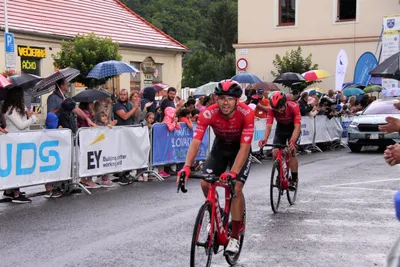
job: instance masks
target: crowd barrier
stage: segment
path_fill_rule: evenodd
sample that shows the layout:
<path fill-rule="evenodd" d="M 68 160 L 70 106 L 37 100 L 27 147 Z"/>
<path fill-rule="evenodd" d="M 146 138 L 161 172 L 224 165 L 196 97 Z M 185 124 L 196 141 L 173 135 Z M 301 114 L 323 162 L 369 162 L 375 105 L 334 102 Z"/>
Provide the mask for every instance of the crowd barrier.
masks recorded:
<path fill-rule="evenodd" d="M 73 138 L 72 132 L 68 129 L 60 129 L 56 130 L 32 131 L 4 134 L 0 135 L 0 190 L 38 185 L 43 184 L 73 179 L 72 172 Z"/>
<path fill-rule="evenodd" d="M 0 134 L 0 190 L 30 186 L 108 174 L 141 169 L 140 175 L 145 172 L 152 173 L 160 180 L 164 180 L 153 170 L 155 166 L 183 163 L 193 136 L 193 130 L 189 129 L 186 124 L 181 123 L 181 129 L 170 132 L 165 124 L 157 123 L 152 128 L 150 133 L 146 126 L 138 126 L 79 128 L 74 143 L 74 135 L 67 129 L 32 131 L 4 134 Z M 323 142 L 343 141 L 346 137 L 347 128 L 351 121 L 352 117 L 334 118 L 329 119 L 325 116 L 302 117 L 300 145 L 312 145 Z M 210 128 L 205 134 L 196 160 L 205 160 L 215 138 L 214 132 Z M 267 119 L 255 119 L 255 134 L 251 145 L 253 152 L 259 151 L 258 142 L 263 139 Z M 268 142 L 272 144 L 276 124 L 275 122 Z"/>

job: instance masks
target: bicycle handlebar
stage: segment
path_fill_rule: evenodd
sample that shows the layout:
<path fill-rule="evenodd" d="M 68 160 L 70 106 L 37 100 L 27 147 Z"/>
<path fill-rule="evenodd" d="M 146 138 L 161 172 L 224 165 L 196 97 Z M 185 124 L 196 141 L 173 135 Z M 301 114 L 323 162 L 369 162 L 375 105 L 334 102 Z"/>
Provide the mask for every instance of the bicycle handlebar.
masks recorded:
<path fill-rule="evenodd" d="M 185 177 L 185 173 L 182 173 L 180 177 L 179 176 L 179 181 L 177 189 L 177 192 L 178 194 L 180 189 L 183 193 L 187 193 L 188 191 L 185 186 L 186 184 Z M 219 182 L 219 177 L 216 176 L 212 174 L 209 174 L 209 175 L 202 177 L 194 177 L 191 179 L 201 179 L 207 182 L 212 184 L 218 182 Z M 233 200 L 235 198 L 236 198 L 235 192 L 234 187 L 235 189 L 235 179 L 232 179 L 232 178 L 229 174 L 228 179 L 228 185 L 232 195 Z"/>
<path fill-rule="evenodd" d="M 180 189 L 183 193 L 187 193 L 188 191 L 185 186 L 186 184 L 186 180 L 185 182 L 186 176 L 185 178 L 186 174 L 184 173 L 183 172 L 179 178 L 179 181 L 177 189 L 177 192 L 178 194 Z"/>

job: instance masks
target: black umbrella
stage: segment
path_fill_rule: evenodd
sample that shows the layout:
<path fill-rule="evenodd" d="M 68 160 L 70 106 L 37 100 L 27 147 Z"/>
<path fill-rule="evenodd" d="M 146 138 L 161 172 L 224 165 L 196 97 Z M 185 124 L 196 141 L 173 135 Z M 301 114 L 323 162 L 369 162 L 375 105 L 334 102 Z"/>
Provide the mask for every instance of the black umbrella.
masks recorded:
<path fill-rule="evenodd" d="M 393 79 L 400 80 L 400 52 L 398 52 L 387 59 L 370 72 L 369 74 L 374 77 L 379 77 Z"/>
<path fill-rule="evenodd" d="M 304 77 L 301 74 L 292 72 L 281 73 L 273 82 L 275 83 L 279 83 L 288 86 L 290 86 L 295 83 L 300 82 L 306 81 Z"/>
<path fill-rule="evenodd" d="M 73 100 L 77 102 L 85 102 L 87 103 L 92 102 L 98 100 L 102 100 L 110 97 L 112 96 L 108 93 L 103 91 L 91 89 L 89 89 L 79 93 L 73 97 Z"/>
<path fill-rule="evenodd" d="M 35 75 L 29 74 L 18 74 L 20 75 L 15 75 L 10 77 L 9 79 L 12 83 L 14 85 L 21 87 L 25 90 L 33 89 L 37 83 L 41 81 L 43 79 L 40 77 Z"/>
<path fill-rule="evenodd" d="M 60 70 L 45 78 L 38 83 L 36 85 L 33 90 L 34 90 L 34 96 L 38 96 L 46 94 L 54 90 L 55 88 L 55 84 L 58 80 L 65 79 L 68 83 L 80 74 L 80 71 L 73 68 L 66 68 Z"/>

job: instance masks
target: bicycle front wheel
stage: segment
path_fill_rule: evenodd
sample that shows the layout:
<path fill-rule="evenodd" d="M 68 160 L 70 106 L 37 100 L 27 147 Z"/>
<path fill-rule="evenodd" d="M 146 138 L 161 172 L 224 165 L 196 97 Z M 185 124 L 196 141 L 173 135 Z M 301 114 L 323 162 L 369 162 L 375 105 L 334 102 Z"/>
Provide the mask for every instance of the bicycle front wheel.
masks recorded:
<path fill-rule="evenodd" d="M 213 233 L 210 233 L 211 229 L 211 203 L 207 202 L 202 205 L 199 211 L 195 222 L 191 245 L 190 264 L 191 267 L 197 267 L 204 266 L 211 267 L 213 242 L 209 242 L 213 240 Z"/>
<path fill-rule="evenodd" d="M 290 204 L 290 205 L 294 205 L 295 204 L 296 196 L 297 196 L 298 184 L 296 188 L 294 191 L 290 191 L 288 188 L 287 193 L 287 198 Z"/>
<path fill-rule="evenodd" d="M 279 162 L 278 160 L 274 162 L 271 174 L 270 189 L 270 199 L 271 207 L 274 213 L 277 213 L 280 203 L 282 192 L 283 190 L 281 189 L 280 180 L 280 160 Z"/>

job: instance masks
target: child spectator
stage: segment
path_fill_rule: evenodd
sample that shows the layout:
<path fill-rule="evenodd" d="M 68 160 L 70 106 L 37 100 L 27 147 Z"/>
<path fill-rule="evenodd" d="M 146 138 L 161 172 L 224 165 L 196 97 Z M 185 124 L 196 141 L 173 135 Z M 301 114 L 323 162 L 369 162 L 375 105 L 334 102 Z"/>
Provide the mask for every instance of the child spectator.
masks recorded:
<path fill-rule="evenodd" d="M 176 115 L 176 109 L 171 107 L 166 107 L 164 113 L 163 123 L 165 123 L 169 131 L 180 130 L 180 124 L 178 123 L 178 119 Z M 165 178 L 170 177 L 170 175 L 164 171 L 164 167 L 162 166 L 159 167 L 159 172 L 158 172 L 161 176 Z"/>
<path fill-rule="evenodd" d="M 100 126 L 107 126 L 111 128 L 117 124 L 117 120 L 115 120 L 111 122 L 108 120 L 108 116 L 106 112 L 104 111 L 99 111 L 101 112 L 96 113 L 95 121 L 96 125 Z M 113 187 L 114 185 L 112 181 L 110 180 L 108 175 L 105 175 L 101 176 L 101 181 L 99 185 L 102 187 Z"/>
<path fill-rule="evenodd" d="M 191 119 L 192 117 L 191 112 L 190 110 L 185 108 L 186 109 L 182 109 L 179 114 L 179 122 L 181 122 L 186 123 L 189 129 L 193 129 L 193 125 Z"/>
<path fill-rule="evenodd" d="M 197 123 L 199 115 L 200 115 L 200 110 L 196 109 L 194 109 L 191 113 L 192 116 L 191 119 L 192 122 Z"/>
<path fill-rule="evenodd" d="M 148 112 L 145 117 L 145 119 L 143 123 L 143 125 L 147 126 L 149 130 L 151 129 L 153 124 L 155 121 L 155 114 L 152 112 Z"/>
<path fill-rule="evenodd" d="M 176 109 L 171 107 L 167 107 L 164 112 L 165 114 L 163 121 L 163 123 L 165 123 L 166 124 L 169 131 L 180 130 L 180 124 L 178 123 L 178 119 L 176 115 Z"/>
<path fill-rule="evenodd" d="M 63 101 L 61 105 L 61 109 L 58 123 L 62 128 L 66 128 L 71 130 L 75 135 L 77 131 L 77 125 L 75 112 L 74 114 L 73 111 L 76 107 L 76 103 L 70 98 L 68 98 Z"/>

